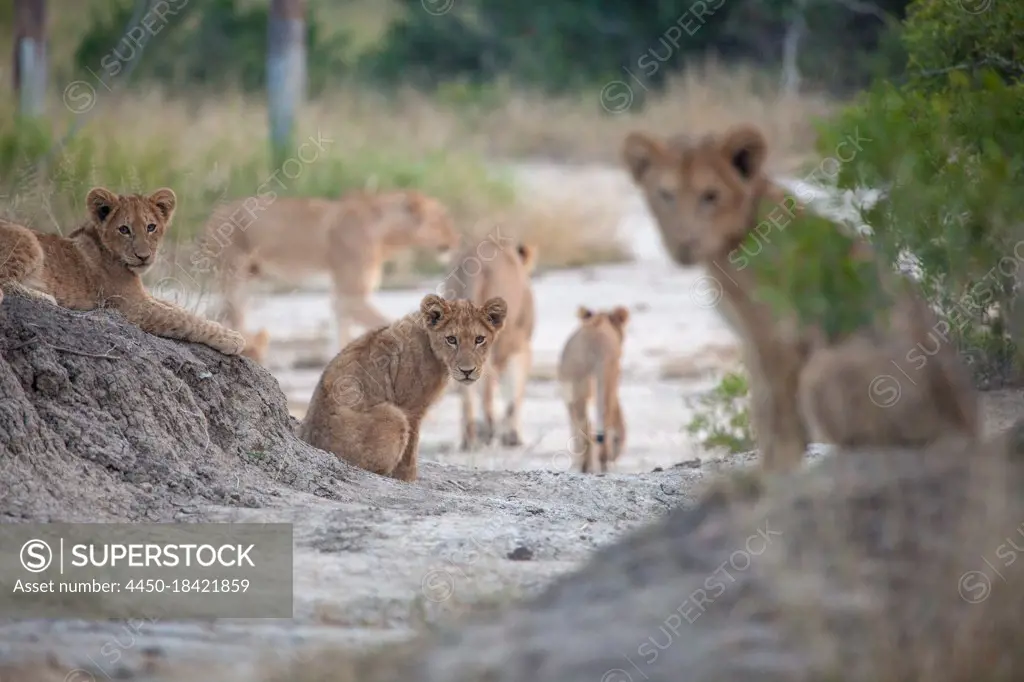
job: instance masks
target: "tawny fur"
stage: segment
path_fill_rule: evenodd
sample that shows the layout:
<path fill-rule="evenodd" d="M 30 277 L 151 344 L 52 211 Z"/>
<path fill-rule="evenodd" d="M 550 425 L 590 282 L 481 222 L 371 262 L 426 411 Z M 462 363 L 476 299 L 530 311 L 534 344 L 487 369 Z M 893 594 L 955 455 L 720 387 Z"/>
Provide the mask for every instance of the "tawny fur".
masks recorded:
<path fill-rule="evenodd" d="M 198 317 L 179 307 L 154 298 L 146 291 L 141 276 L 156 260 L 158 249 L 175 213 L 176 197 L 172 190 L 164 187 L 149 195 L 118 195 L 106 189 L 94 188 L 86 196 L 89 220 L 66 237 L 37 232 L 13 223 L 0 220 L 0 286 L 20 288 L 69 309 L 86 310 L 107 307 L 118 310 L 131 322 L 147 332 L 158 336 L 204 344 L 230 355 L 241 353 L 245 343 L 242 335 L 215 322 Z"/>
<path fill-rule="evenodd" d="M 477 381 L 506 321 L 507 305 L 501 298 L 491 298 L 479 307 L 466 300 L 447 301 L 432 293 L 423 298 L 420 309 L 384 328 L 370 331 L 351 343 L 329 363 L 319 381 L 299 431 L 300 438 L 356 466 L 381 475 L 412 482 L 417 476 L 417 458 L 420 424 L 428 409 L 440 398 L 450 378 L 465 386 Z"/>
<path fill-rule="evenodd" d="M 629 317 L 628 309 L 620 306 L 608 311 L 594 311 L 582 306 L 578 311 L 580 325 L 567 341 L 562 352 L 558 368 L 558 376 L 569 417 L 573 443 L 581 443 L 580 472 L 587 473 L 596 469 L 594 459 L 595 449 L 601 472 L 607 472 L 609 463 L 617 460 L 624 447 L 626 430 L 619 397 L 619 387 L 625 327 Z M 588 405 L 593 398 L 598 422 L 592 432 L 588 416 Z"/>
<path fill-rule="evenodd" d="M 253 335 L 243 334 L 246 338 L 246 345 L 241 354 L 249 358 L 262 365 L 265 361 L 269 344 L 269 332 L 264 328 L 262 328 Z"/>
<path fill-rule="evenodd" d="M 294 281 L 316 273 L 327 273 L 332 279 L 332 301 L 339 345 L 342 349 L 353 337 L 353 327 L 357 325 L 367 330 L 387 325 L 391 321 L 372 305 L 370 295 L 379 288 L 385 262 L 399 252 L 412 247 L 435 249 L 443 260 L 460 245 L 460 236 L 447 209 L 440 201 L 415 190 L 373 192 L 358 190 L 337 199 L 284 197 L 251 197 L 217 207 L 205 227 L 205 233 L 191 259 L 197 271 L 215 271 L 224 302 L 220 317 L 233 329 L 245 330 L 245 313 L 251 279 L 271 275 Z"/>
<path fill-rule="evenodd" d="M 478 387 L 462 387 L 460 391 L 462 403 L 462 450 L 467 451 L 491 442 L 497 431 L 502 445 L 514 447 L 522 444 L 520 419 L 526 384 L 532 363 L 531 342 L 535 324 L 535 309 L 530 277 L 536 264 L 536 248 L 528 244 L 516 243 L 499 244 L 495 239 L 487 239 L 465 249 L 456 257 L 454 269 L 446 276 L 438 290 L 448 299 L 468 299 L 479 305 L 490 297 L 500 296 L 509 304 L 508 324 L 496 342 L 483 380 Z M 494 393 L 500 383 L 506 406 L 499 430 L 495 429 Z M 477 398 L 482 404 L 483 419 L 478 423 L 475 415 Z"/>
<path fill-rule="evenodd" d="M 665 143 L 636 132 L 627 137 L 623 151 L 626 165 L 645 196 L 670 256 L 681 266 L 701 264 L 722 294 L 719 308 L 743 341 L 745 363 L 751 378 L 752 421 L 765 469 L 786 471 L 801 464 L 809 439 L 851 447 L 875 445 L 924 445 L 951 434 L 979 434 L 977 397 L 968 372 L 943 333 L 947 331 L 908 280 L 890 309 L 879 311 L 870 325 L 829 345 L 815 328 L 798 325 L 794 319 L 779 319 L 766 305 L 754 300 L 755 276 L 736 247 L 757 226 L 757 212 L 764 201 L 775 204 L 770 217 L 778 223 L 767 239 L 785 239 L 786 216 L 803 209 L 767 177 L 763 167 L 768 148 L 762 133 L 752 126 L 738 126 L 726 133 L 693 140 L 678 136 Z M 879 279 L 892 284 L 900 276 L 878 261 Z M 870 247 L 863 243 L 859 251 L 873 258 Z M 888 404 L 897 389 L 901 393 L 893 404 Z"/>

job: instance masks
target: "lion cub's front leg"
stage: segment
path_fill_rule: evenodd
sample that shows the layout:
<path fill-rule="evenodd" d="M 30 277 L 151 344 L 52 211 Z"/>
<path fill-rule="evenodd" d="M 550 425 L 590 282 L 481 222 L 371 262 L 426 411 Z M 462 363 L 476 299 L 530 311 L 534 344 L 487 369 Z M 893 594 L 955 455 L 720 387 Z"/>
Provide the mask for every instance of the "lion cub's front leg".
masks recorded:
<path fill-rule="evenodd" d="M 211 347 L 227 355 L 237 355 L 244 349 L 246 341 L 242 334 L 217 323 L 192 314 L 184 309 L 148 296 L 134 301 L 119 301 L 115 305 L 130 321 L 148 333 L 163 337 L 203 344 Z"/>
<path fill-rule="evenodd" d="M 770 362 L 764 364 L 751 352 L 747 352 L 746 358 L 750 381 L 750 414 L 762 466 L 765 471 L 781 473 L 793 470 L 799 467 L 804 458 L 808 444 L 807 430 L 800 412 L 797 398 L 800 365 L 795 354 L 781 353 Z M 770 365 L 771 369 L 765 372 L 764 365 Z"/>

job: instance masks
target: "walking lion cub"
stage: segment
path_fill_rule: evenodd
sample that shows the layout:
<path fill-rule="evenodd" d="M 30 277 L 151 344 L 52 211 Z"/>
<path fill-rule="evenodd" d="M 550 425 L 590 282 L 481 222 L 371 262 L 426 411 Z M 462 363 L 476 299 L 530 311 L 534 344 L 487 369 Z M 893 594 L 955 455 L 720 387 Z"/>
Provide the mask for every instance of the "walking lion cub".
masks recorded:
<path fill-rule="evenodd" d="M 508 307 L 503 299 L 495 296 L 479 307 L 467 300 L 449 301 L 431 293 L 422 299 L 419 311 L 403 317 L 387 327 L 370 331 L 353 341 L 329 363 L 319 381 L 299 431 L 299 437 L 315 447 L 328 451 L 349 463 L 375 473 L 410 482 L 416 479 L 420 423 L 429 408 L 441 397 L 450 377 L 465 387 L 479 380 L 494 342 L 505 323 Z"/>
<path fill-rule="evenodd" d="M 254 196 L 215 208 L 205 227 L 204 239 L 192 258 L 198 268 L 215 271 L 224 303 L 219 315 L 231 329 L 245 330 L 245 312 L 252 280 L 272 274 L 294 281 L 318 273 L 330 274 L 332 284 L 331 295 L 339 350 L 353 339 L 352 326 L 357 325 L 367 330 L 387 325 L 392 322 L 371 304 L 370 295 L 379 288 L 385 262 L 401 251 L 412 247 L 435 249 L 441 261 L 447 260 L 462 239 L 446 206 L 437 199 L 415 190 L 369 191 L 356 190 L 337 199 L 280 197 L 270 200 Z"/>
<path fill-rule="evenodd" d="M 145 289 L 141 275 L 153 265 L 161 242 L 172 220 L 176 206 L 176 196 L 170 188 L 162 188 L 149 195 L 118 195 L 104 188 L 93 188 L 85 197 L 90 219 L 66 237 L 38 232 L 7 221 L 0 221 L 0 286 L 19 289 L 34 296 L 44 298 L 66 308 L 85 311 L 103 307 L 116 309 L 144 331 L 158 336 L 203 344 L 229 355 L 240 354 L 246 343 L 242 335 L 215 322 L 198 317 L 179 307 L 152 297 Z M 0 288 L 0 303 L 4 295 Z"/>
<path fill-rule="evenodd" d="M 854 237 L 842 242 L 835 226 L 811 215 L 769 179 L 763 168 L 769 146 L 759 129 L 744 124 L 721 134 L 691 140 L 677 135 L 664 143 L 636 131 L 625 138 L 623 157 L 635 183 L 642 189 L 668 252 L 680 266 L 704 265 L 707 283 L 719 295 L 718 307 L 743 341 L 745 362 L 751 378 L 752 420 L 765 470 L 785 471 L 800 465 L 810 439 L 846 447 L 923 446 L 953 433 L 976 438 L 980 429 L 978 401 L 969 375 L 948 338 L 949 324 L 939 320 L 917 291 L 913 282 L 882 263 L 867 243 Z M 786 267 L 774 267 L 774 255 L 805 242 L 840 246 L 846 253 L 815 251 L 790 260 Z M 795 281 L 812 290 L 784 301 L 792 307 L 782 311 L 763 294 L 766 287 L 793 294 Z M 857 321 L 840 329 L 836 320 L 848 313 Z M 816 288 L 817 284 L 842 280 L 845 288 Z"/>
<path fill-rule="evenodd" d="M 489 298 L 500 297 L 507 302 L 508 314 L 505 328 L 495 343 L 482 381 L 477 385 L 459 387 L 462 406 L 462 431 L 461 450 L 470 451 L 490 442 L 497 434 L 503 447 L 515 447 L 523 445 L 520 422 L 527 381 L 532 361 L 531 343 L 535 325 L 535 306 L 531 282 L 538 255 L 536 247 L 525 243 L 498 245 L 495 240 L 486 239 L 475 245 L 468 246 L 457 257 L 458 266 L 447 275 L 440 288 L 446 299 L 467 299 L 479 305 Z M 495 391 L 499 383 L 505 408 L 500 425 L 495 422 Z M 483 418 L 479 423 L 475 416 L 477 399 L 482 405 Z"/>
<path fill-rule="evenodd" d="M 609 311 L 594 311 L 581 306 L 578 311 L 580 326 L 570 337 L 563 348 L 558 369 L 558 376 L 570 420 L 570 429 L 573 437 L 582 434 L 584 438 L 584 449 L 581 455 L 581 473 L 587 473 L 595 468 L 592 443 L 598 445 L 598 459 L 602 472 L 607 472 L 609 462 L 614 462 L 620 455 L 625 443 L 625 425 L 619 398 L 619 384 L 625 327 L 629 317 L 628 309 L 619 306 Z M 596 428 L 592 435 L 587 413 L 588 403 L 594 398 L 597 418 Z"/>

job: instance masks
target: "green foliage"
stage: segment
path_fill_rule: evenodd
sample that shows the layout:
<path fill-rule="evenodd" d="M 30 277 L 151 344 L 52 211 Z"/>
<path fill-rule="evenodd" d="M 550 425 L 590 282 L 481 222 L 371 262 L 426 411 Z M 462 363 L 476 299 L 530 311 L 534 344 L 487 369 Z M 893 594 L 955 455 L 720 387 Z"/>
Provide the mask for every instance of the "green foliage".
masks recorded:
<path fill-rule="evenodd" d="M 687 432 L 699 442 L 702 447 L 713 449 L 723 448 L 732 453 L 748 452 L 755 448 L 755 441 L 751 429 L 749 415 L 748 380 L 742 373 L 731 372 L 726 374 L 712 390 L 696 399 L 693 405 L 694 413 L 686 428 Z"/>
<path fill-rule="evenodd" d="M 803 323 L 820 326 L 830 340 L 838 338 L 869 322 L 877 311 L 889 305 L 890 301 L 880 285 L 875 264 L 869 259 L 851 257 L 857 240 L 843 231 L 832 221 L 809 211 L 794 212 L 795 199 L 779 203 L 763 202 L 757 227 L 730 256 L 730 262 L 740 270 L 749 268 L 759 285 L 754 297 L 771 305 L 779 316 L 794 312 Z"/>
<path fill-rule="evenodd" d="M 822 127 L 819 148 L 824 154 L 851 133 L 872 141 L 841 167 L 836 181 L 840 190 L 873 187 L 886 190 L 882 200 L 862 211 L 864 221 L 873 227 L 875 246 L 894 264 L 902 252 L 917 257 L 923 290 L 945 315 L 957 342 L 1001 356 L 1011 351 L 1013 338 L 1024 332 L 1024 311 L 1013 288 L 1024 278 L 1024 195 L 1018 190 L 1024 163 L 1024 70 L 1021 38 L 1024 34 L 1024 7 L 1017 3 L 991 3 L 987 10 L 971 14 L 955 3 L 938 0 L 920 0 L 913 5 L 904 36 L 911 59 L 906 83 L 899 87 L 885 83 L 876 85 L 840 116 Z"/>
<path fill-rule="evenodd" d="M 912 72 L 941 71 L 955 66 L 984 63 L 1001 70 L 1004 77 L 1018 80 L 1024 73 L 1024 4 L 1005 0 L 916 0 L 908 8 L 908 17 L 903 38 L 910 56 L 909 67 Z M 944 89 L 942 80 L 932 82 L 938 90 Z"/>
<path fill-rule="evenodd" d="M 360 65 L 373 77 L 387 81 L 403 81 L 430 88 L 453 78 L 483 84 L 500 77 L 557 92 L 605 80 L 644 81 L 644 88 L 634 87 L 636 97 L 662 86 L 670 75 L 686 65 L 688 60 L 712 52 L 727 62 L 744 60 L 774 66 L 781 61 L 781 45 L 797 3 L 793 0 L 717 0 L 689 5 L 661 0 L 641 4 L 624 0 L 566 0 L 556 3 L 523 3 L 512 0 L 458 0 L 441 16 L 425 11 L 421 0 L 399 0 L 404 12 L 391 24 L 380 45 L 370 51 Z M 839 3 L 809 0 L 803 12 L 808 28 L 804 33 L 801 66 L 810 78 L 823 85 L 843 88 L 864 83 L 869 73 L 892 67 L 895 42 L 887 38 L 909 0 L 881 0 L 873 4 L 892 19 L 884 20 L 875 15 L 853 12 Z M 880 59 L 872 56 L 879 46 L 886 48 Z"/>
<path fill-rule="evenodd" d="M 170 6 L 179 11 L 157 15 L 150 11 L 135 25 L 131 25 L 136 9 L 136 0 L 109 0 L 109 11 L 96 13 L 93 23 L 75 50 L 75 67 L 84 74 L 95 74 L 108 87 L 114 87 L 131 62 L 135 62 L 132 79 L 157 81 L 170 89 L 200 87 L 218 88 L 229 87 L 249 92 L 265 87 L 269 3 L 243 3 L 238 0 L 207 0 L 203 2 L 171 2 Z M 308 90 L 313 96 L 348 70 L 348 40 L 345 34 L 326 36 L 314 4 L 307 13 L 306 38 Z"/>

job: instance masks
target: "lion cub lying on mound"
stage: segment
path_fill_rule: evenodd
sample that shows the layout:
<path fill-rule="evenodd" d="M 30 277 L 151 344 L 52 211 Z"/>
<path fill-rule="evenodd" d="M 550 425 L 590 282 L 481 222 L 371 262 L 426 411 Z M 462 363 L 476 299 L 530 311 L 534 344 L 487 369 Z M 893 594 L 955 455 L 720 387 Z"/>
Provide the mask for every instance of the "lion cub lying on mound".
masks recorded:
<path fill-rule="evenodd" d="M 977 398 L 965 367 L 944 335 L 950 328 L 938 320 L 908 278 L 896 274 L 877 259 L 868 244 L 851 238 L 845 258 L 860 270 L 837 297 L 824 288 L 808 292 L 817 296 L 812 314 L 780 313 L 757 295 L 775 277 L 793 277 L 800 281 L 831 281 L 849 272 L 841 261 L 827 262 L 836 253 L 808 253 L 797 269 L 772 268 L 771 254 L 806 240 L 829 245 L 837 244 L 833 225 L 824 228 L 767 178 L 763 168 L 768 146 L 761 132 L 750 126 L 738 126 L 723 135 L 712 135 L 693 141 L 677 136 L 664 144 L 638 132 L 626 138 L 623 155 L 634 180 L 644 192 L 669 254 L 680 265 L 702 264 L 721 292 L 721 311 L 743 339 L 746 365 L 751 377 L 752 419 L 765 469 L 788 470 L 801 463 L 809 438 L 848 447 L 896 445 L 922 446 L 954 432 L 976 437 L 980 431 Z M 860 322 L 837 333 L 831 319 L 852 310 Z M 872 286 L 883 292 L 888 304 L 876 304 L 881 298 L 855 298 Z M 785 302 L 798 308 L 795 296 Z"/>
<path fill-rule="evenodd" d="M 494 341 L 505 322 L 508 307 L 503 299 L 495 297 L 478 306 L 466 300 L 447 301 L 432 293 L 422 299 L 420 310 L 394 322 L 388 327 L 370 331 L 351 343 L 329 363 L 316 387 L 298 436 L 313 446 L 331 452 L 349 463 L 378 474 L 412 482 L 417 476 L 417 458 L 420 423 L 429 407 L 440 398 L 450 378 L 465 386 L 478 381 Z"/>
<path fill-rule="evenodd" d="M 618 394 L 621 360 L 625 326 L 629 316 L 628 310 L 620 306 L 610 311 L 594 311 L 582 306 L 577 310 L 581 325 L 568 339 L 563 349 L 558 369 L 558 376 L 570 420 L 570 430 L 573 437 L 583 435 L 585 444 L 581 457 L 581 472 L 586 473 L 594 469 L 592 439 L 598 446 L 598 457 L 602 472 L 607 472 L 609 462 L 617 460 L 623 448 L 625 439 L 625 426 Z M 596 430 L 591 434 L 587 411 L 591 398 L 595 398 L 597 418 Z"/>
<path fill-rule="evenodd" d="M 245 345 L 244 336 L 212 321 L 198 317 L 178 307 L 149 296 L 140 276 L 154 264 L 159 246 L 175 212 L 176 196 L 171 189 L 163 188 L 149 195 L 118 195 L 106 189 L 94 187 L 85 198 L 91 220 L 65 237 L 37 232 L 13 223 L 0 220 L 0 286 L 18 288 L 73 310 L 90 310 L 102 307 L 113 307 L 144 331 L 158 336 L 204 344 L 230 355 L 239 354 Z"/>

